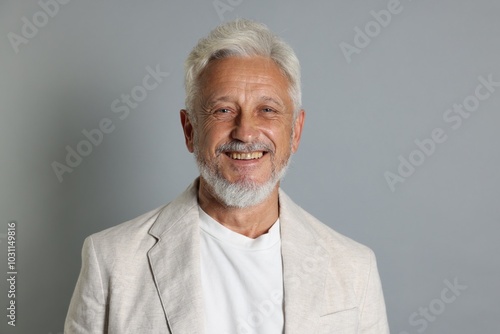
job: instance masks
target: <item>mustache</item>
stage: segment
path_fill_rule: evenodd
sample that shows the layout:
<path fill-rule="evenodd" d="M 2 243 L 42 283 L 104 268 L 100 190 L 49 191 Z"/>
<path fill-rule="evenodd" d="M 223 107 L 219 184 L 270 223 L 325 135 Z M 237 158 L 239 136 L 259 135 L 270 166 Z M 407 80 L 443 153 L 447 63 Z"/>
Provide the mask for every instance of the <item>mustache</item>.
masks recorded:
<path fill-rule="evenodd" d="M 264 151 L 274 153 L 275 151 L 273 146 L 269 144 L 261 142 L 245 143 L 238 141 L 232 141 L 221 145 L 216 148 L 216 153 L 219 154 L 230 151 L 247 152 L 260 151 Z"/>

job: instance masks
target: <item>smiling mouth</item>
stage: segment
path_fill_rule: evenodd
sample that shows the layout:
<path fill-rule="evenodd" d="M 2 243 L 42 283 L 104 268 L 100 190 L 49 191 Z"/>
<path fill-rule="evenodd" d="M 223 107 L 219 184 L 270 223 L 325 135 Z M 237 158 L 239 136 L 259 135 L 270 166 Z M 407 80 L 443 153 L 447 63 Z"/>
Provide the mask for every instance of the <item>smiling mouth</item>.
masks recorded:
<path fill-rule="evenodd" d="M 225 152 L 225 154 L 229 157 L 234 160 L 253 160 L 262 158 L 263 156 L 266 152 L 260 151 L 256 151 L 258 152 Z"/>

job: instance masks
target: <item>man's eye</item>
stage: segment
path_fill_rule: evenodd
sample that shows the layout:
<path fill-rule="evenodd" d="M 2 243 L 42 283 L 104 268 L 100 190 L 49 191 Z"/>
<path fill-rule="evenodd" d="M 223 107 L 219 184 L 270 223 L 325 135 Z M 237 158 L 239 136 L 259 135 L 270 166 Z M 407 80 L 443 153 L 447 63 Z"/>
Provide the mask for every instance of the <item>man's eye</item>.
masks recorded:
<path fill-rule="evenodd" d="M 220 113 L 229 113 L 230 111 L 229 109 L 225 108 L 220 108 L 222 109 L 218 109 L 217 112 Z"/>
<path fill-rule="evenodd" d="M 274 109 L 270 108 L 264 108 L 261 110 L 267 113 L 270 112 L 274 112 Z"/>

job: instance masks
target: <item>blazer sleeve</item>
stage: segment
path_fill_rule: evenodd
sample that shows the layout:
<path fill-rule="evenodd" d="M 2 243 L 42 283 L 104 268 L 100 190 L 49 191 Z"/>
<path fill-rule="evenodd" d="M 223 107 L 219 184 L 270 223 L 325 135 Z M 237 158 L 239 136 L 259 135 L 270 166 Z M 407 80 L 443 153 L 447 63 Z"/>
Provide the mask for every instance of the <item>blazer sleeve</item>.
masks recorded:
<path fill-rule="evenodd" d="M 389 330 L 383 293 L 380 279 L 377 267 L 376 259 L 374 253 L 370 250 L 371 256 L 369 273 L 364 297 L 361 307 L 359 333 L 362 334 L 389 334 Z"/>
<path fill-rule="evenodd" d="M 79 277 L 71 300 L 66 319 L 64 329 L 65 334 L 91 334 L 107 333 L 106 324 L 106 289 L 104 285 L 101 271 L 95 249 L 94 243 L 92 237 L 88 237 L 84 242 L 82 253 L 82 265 Z"/>

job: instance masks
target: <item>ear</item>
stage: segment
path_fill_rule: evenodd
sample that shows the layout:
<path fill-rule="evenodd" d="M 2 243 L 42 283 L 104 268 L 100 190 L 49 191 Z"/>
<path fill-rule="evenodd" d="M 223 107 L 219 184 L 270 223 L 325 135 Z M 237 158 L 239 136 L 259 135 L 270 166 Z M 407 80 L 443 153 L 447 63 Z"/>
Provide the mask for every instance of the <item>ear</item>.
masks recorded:
<path fill-rule="evenodd" d="M 189 116 L 187 110 L 183 109 L 180 112 L 180 117 L 185 139 L 186 146 L 189 152 L 193 153 L 194 151 L 194 131 L 193 126 L 189 118 Z"/>
<path fill-rule="evenodd" d="M 298 149 L 300 142 L 304 122 L 305 118 L 305 112 L 302 108 L 302 110 L 300 110 L 298 114 L 294 124 L 293 123 L 294 131 L 294 135 L 292 139 L 292 153 L 295 153 Z"/>

